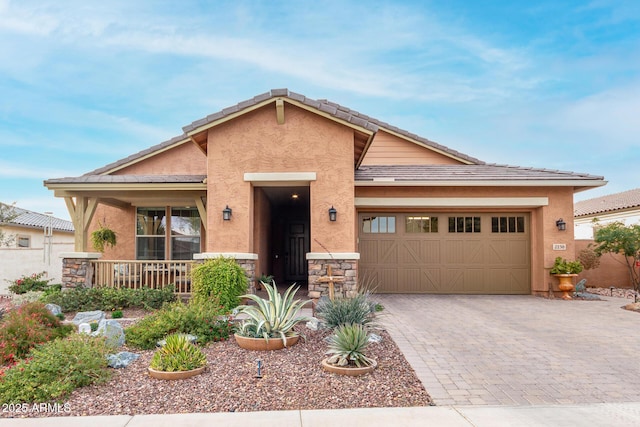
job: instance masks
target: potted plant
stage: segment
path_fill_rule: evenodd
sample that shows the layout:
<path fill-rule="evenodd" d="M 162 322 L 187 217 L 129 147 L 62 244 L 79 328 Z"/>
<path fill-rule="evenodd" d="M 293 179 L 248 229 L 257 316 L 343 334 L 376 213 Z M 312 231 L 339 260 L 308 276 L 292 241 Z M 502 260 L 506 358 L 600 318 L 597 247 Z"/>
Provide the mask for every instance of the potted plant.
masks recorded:
<path fill-rule="evenodd" d="M 263 284 L 268 295 L 268 300 L 253 294 L 248 294 L 243 296 L 255 303 L 255 305 L 245 305 L 239 306 L 239 312 L 249 317 L 242 321 L 235 335 L 236 341 L 241 348 L 252 350 L 274 350 L 293 345 L 298 342 L 299 336 L 293 329 L 298 322 L 310 320 L 304 316 L 298 316 L 300 309 L 310 301 L 293 300 L 298 289 L 293 285 L 288 288 L 282 296 L 278 291 L 275 282 Z"/>
<path fill-rule="evenodd" d="M 580 261 L 568 261 L 560 256 L 555 259 L 554 265 L 550 271 L 550 274 L 558 278 L 559 282 L 559 289 L 563 292 L 562 299 L 572 299 L 569 293 L 573 291 L 574 288 L 573 283 L 573 277 L 577 276 L 583 269 L 583 267 Z"/>
<path fill-rule="evenodd" d="M 160 379 L 171 380 L 188 378 L 203 373 L 206 366 L 206 357 L 200 349 L 191 343 L 187 335 L 175 333 L 167 336 L 165 344 L 154 353 L 148 369 L 149 375 L 154 378 Z"/>
<path fill-rule="evenodd" d="M 262 284 L 264 283 L 271 284 L 273 280 L 274 275 L 267 275 L 263 273 L 262 273 L 260 277 L 257 279 L 256 288 L 257 290 L 261 290 L 263 286 Z"/>
<path fill-rule="evenodd" d="M 365 374 L 370 372 L 376 368 L 377 364 L 376 360 L 368 357 L 365 352 L 369 342 L 369 335 L 366 326 L 358 323 L 341 324 L 335 329 L 333 334 L 328 338 L 329 348 L 326 354 L 332 355 L 322 361 L 322 366 L 326 371 L 343 375 L 356 376 Z"/>
<path fill-rule="evenodd" d="M 91 239 L 93 247 L 99 252 L 103 253 L 105 249 L 105 246 L 114 247 L 117 241 L 116 233 L 114 231 L 100 223 L 99 224 L 99 228 L 91 233 Z"/>

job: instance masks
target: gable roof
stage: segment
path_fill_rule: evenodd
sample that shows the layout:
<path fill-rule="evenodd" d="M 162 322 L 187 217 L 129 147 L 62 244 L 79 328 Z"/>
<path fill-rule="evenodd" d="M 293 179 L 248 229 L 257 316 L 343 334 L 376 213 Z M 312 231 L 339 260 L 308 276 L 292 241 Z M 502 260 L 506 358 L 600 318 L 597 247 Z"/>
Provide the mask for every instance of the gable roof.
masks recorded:
<path fill-rule="evenodd" d="M 639 188 L 617 193 L 611 194 L 578 202 L 574 203 L 574 216 L 576 217 L 587 216 L 602 213 L 614 212 L 628 210 L 635 208 L 640 208 L 640 188 Z"/>
<path fill-rule="evenodd" d="M 5 224 L 9 225 L 13 225 L 31 228 L 43 229 L 49 226 L 50 222 L 53 230 L 56 230 L 66 232 L 74 232 L 74 227 L 71 221 L 61 219 L 49 216 L 49 215 L 39 213 L 16 207 L 12 209 L 17 216 Z"/>
<path fill-rule="evenodd" d="M 381 129 L 417 144 L 468 164 L 485 164 L 481 160 L 467 155 L 410 132 L 391 125 L 325 99 L 316 100 L 285 89 L 274 89 L 209 115 L 183 127 L 183 133 L 168 140 L 89 172 L 84 175 L 101 175 L 110 173 L 164 151 L 185 143 L 193 142 L 202 145 L 194 136 L 215 125 L 281 99 L 293 104 L 372 134 L 377 133 Z M 360 156 L 366 155 L 366 146 Z"/>

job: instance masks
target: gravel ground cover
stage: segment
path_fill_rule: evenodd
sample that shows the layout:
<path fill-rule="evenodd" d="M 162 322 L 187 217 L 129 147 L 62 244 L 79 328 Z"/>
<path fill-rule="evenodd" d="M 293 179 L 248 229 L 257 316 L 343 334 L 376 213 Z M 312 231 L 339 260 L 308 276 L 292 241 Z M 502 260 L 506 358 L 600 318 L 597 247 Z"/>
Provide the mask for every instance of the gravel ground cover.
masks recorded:
<path fill-rule="evenodd" d="M 63 401 L 57 411 L 36 411 L 28 404 L 26 412 L 2 411 L 0 417 L 27 417 L 178 413 L 288 410 L 297 409 L 335 409 L 339 408 L 425 406 L 431 404 L 431 398 L 386 330 L 375 330 L 383 339 L 381 343 L 370 343 L 370 355 L 377 359 L 378 367 L 373 373 L 360 377 L 341 376 L 323 371 L 320 364 L 327 347 L 324 340 L 331 333 L 327 330 L 313 331 L 299 325 L 297 329 L 305 335 L 306 339 L 287 349 L 269 352 L 254 352 L 239 348 L 233 338 L 223 342 L 211 343 L 203 349 L 209 363 L 204 374 L 186 380 L 172 381 L 157 380 L 149 377 L 146 370 L 154 352 L 126 349 L 142 356 L 126 368 L 113 370 L 113 378 L 107 383 L 77 389 Z M 261 378 L 256 378 L 258 358 L 262 363 Z M 139 313 L 125 311 L 126 317 Z"/>

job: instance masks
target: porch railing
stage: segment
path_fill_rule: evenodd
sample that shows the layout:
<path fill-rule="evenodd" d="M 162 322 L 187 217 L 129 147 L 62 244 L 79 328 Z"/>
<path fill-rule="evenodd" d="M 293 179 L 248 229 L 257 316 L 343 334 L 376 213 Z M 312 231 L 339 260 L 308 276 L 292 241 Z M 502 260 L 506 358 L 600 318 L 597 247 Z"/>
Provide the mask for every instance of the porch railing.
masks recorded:
<path fill-rule="evenodd" d="M 93 270 L 93 282 L 95 286 L 102 286 L 120 288 L 140 288 L 145 287 L 157 289 L 173 284 L 177 293 L 186 294 L 191 292 L 191 272 L 195 262 L 187 260 L 177 261 L 160 261 L 156 260 L 150 261 L 126 260 L 97 260 L 92 262 Z"/>

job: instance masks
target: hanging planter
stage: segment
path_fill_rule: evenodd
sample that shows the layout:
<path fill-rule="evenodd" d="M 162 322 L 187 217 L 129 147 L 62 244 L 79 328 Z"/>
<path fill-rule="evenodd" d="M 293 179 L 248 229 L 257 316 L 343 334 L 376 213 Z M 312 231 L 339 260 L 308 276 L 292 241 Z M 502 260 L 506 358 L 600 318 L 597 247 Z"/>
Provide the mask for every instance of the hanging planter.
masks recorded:
<path fill-rule="evenodd" d="M 106 246 L 111 247 L 115 247 L 117 238 L 115 232 L 107 227 L 99 223 L 99 228 L 91 233 L 91 241 L 94 248 L 98 251 L 102 253 L 104 252 Z"/>

